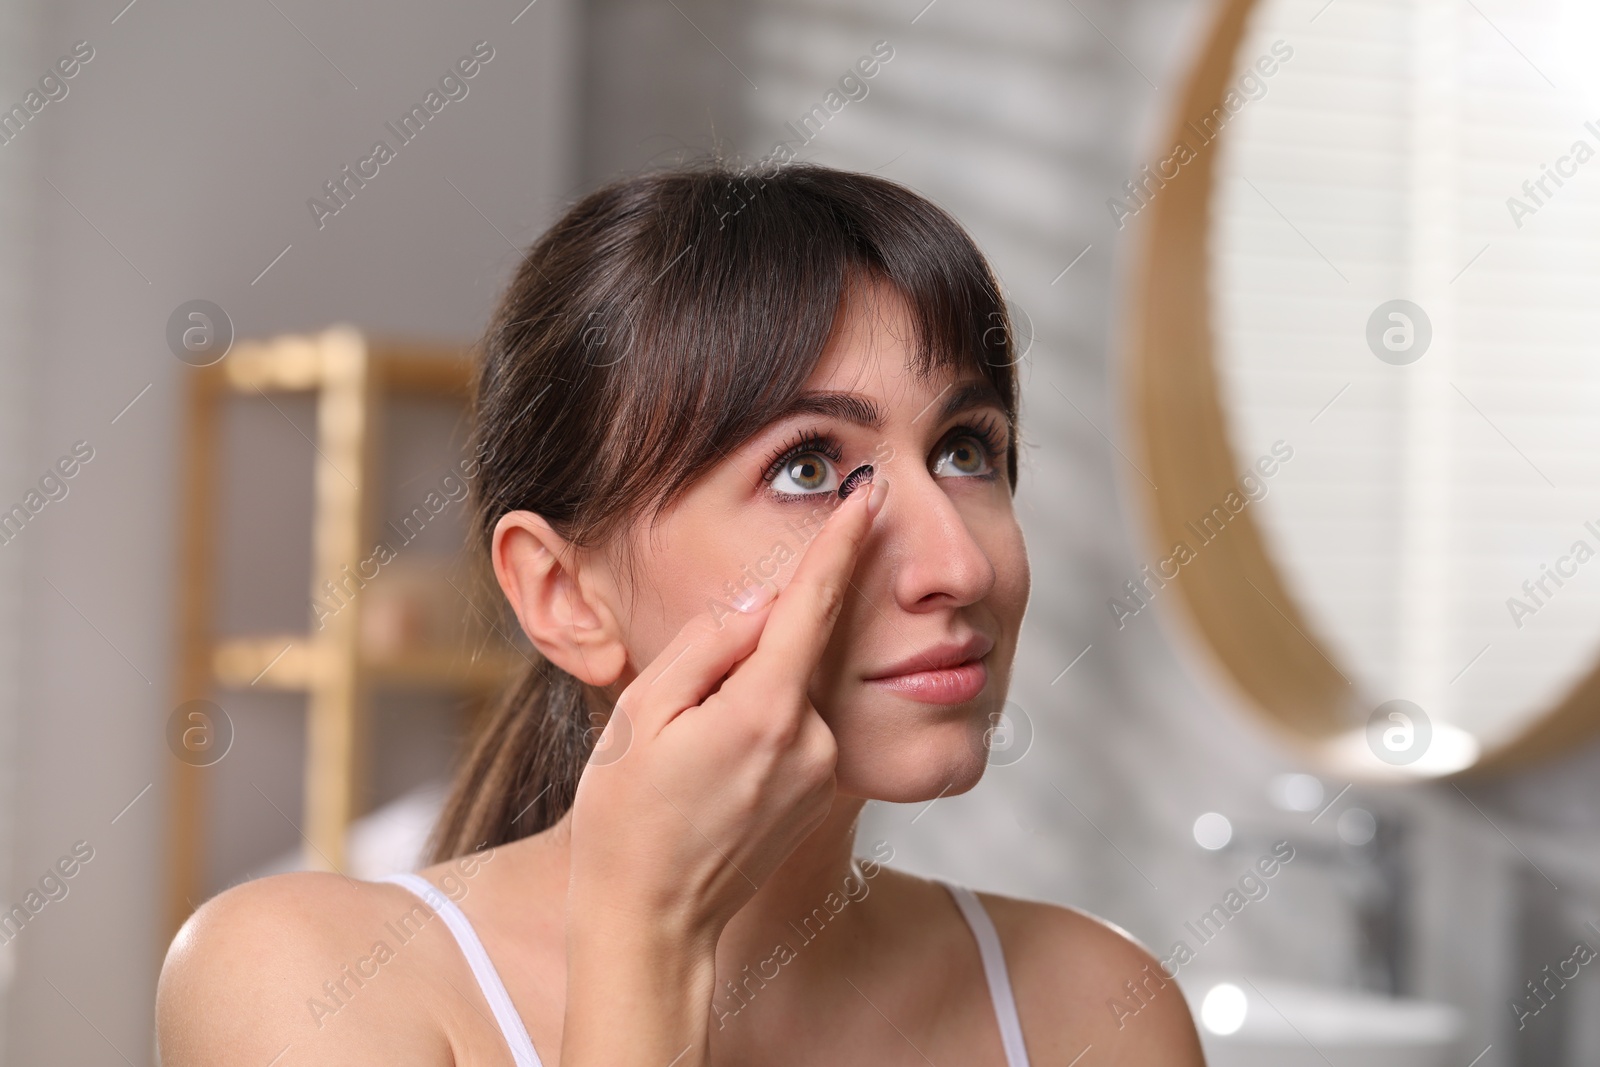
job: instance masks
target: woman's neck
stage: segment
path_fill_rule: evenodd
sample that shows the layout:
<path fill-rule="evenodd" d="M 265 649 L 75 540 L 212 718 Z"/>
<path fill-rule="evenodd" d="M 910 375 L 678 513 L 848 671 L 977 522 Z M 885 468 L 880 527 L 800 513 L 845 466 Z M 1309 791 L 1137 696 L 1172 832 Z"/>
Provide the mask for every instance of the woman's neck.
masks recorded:
<path fill-rule="evenodd" d="M 817 1000 L 818 989 L 837 991 L 838 975 L 856 971 L 850 960 L 870 951 L 874 941 L 869 935 L 872 915 L 864 906 L 869 889 L 867 878 L 877 872 L 869 865 L 866 874 L 852 856 L 863 799 L 838 796 L 823 823 L 804 840 L 723 929 L 716 951 L 716 982 L 710 1006 L 713 1039 L 738 1047 L 757 1039 L 772 1040 L 774 1020 L 807 1016 L 792 1006 Z M 747 1061 L 751 1056 L 732 1055 L 734 1062 Z"/>
<path fill-rule="evenodd" d="M 862 895 L 861 875 L 853 859 L 856 830 L 864 800 L 839 796 L 822 824 L 799 845 L 725 927 L 717 947 L 719 964 L 747 961 L 754 963 L 772 956 L 776 941 L 785 939 L 798 950 L 796 939 L 812 935 L 830 918 L 848 922 L 843 904 Z"/>

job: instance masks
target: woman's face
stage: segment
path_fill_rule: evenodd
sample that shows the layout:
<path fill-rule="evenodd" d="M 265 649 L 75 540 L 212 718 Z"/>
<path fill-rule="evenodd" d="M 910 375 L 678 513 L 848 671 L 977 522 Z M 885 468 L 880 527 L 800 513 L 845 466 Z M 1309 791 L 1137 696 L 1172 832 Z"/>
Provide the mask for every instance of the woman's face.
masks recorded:
<path fill-rule="evenodd" d="M 965 791 L 977 783 L 987 762 L 983 739 L 1003 706 L 1030 581 L 1026 552 L 1007 483 L 1007 427 L 1002 402 L 977 371 L 943 371 L 919 381 L 911 371 L 913 327 L 898 291 L 880 281 L 868 301 L 860 290 L 843 305 L 824 355 L 801 394 L 805 409 L 771 423 L 694 485 L 633 543 L 636 585 L 622 613 L 629 665 L 618 691 L 698 612 L 724 612 L 737 589 L 762 581 L 782 589 L 822 522 L 840 502 L 836 488 L 855 467 L 870 462 L 890 490 L 855 566 L 852 584 L 808 694 L 838 740 L 837 788 L 841 794 L 901 803 Z"/>

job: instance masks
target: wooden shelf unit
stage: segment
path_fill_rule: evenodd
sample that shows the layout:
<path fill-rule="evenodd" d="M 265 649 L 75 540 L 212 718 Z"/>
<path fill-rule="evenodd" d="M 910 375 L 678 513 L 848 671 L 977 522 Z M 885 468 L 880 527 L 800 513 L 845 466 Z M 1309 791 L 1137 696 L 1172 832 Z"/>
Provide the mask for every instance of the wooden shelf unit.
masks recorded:
<path fill-rule="evenodd" d="M 232 395 L 313 392 L 317 403 L 312 544 L 312 599 L 325 596 L 317 582 L 364 558 L 373 543 L 381 418 L 386 397 L 399 394 L 466 401 L 471 377 L 471 360 L 464 348 L 369 340 L 351 327 L 337 326 L 315 335 L 292 335 L 238 344 L 220 362 L 194 371 L 186 400 L 179 575 L 177 700 L 212 699 L 217 689 L 257 687 L 306 693 L 308 720 L 302 826 L 307 866 L 340 870 L 345 865 L 345 837 L 359 796 L 360 754 L 368 697 L 376 684 L 446 687 L 487 696 L 505 683 L 523 658 L 515 648 L 502 646 L 466 656 L 461 642 L 375 654 L 362 646 L 362 597 L 354 597 L 313 632 L 221 639 L 214 633 L 212 615 L 216 585 L 217 480 L 223 403 Z M 175 932 L 204 893 L 205 770 L 174 758 L 170 815 L 169 932 Z"/>

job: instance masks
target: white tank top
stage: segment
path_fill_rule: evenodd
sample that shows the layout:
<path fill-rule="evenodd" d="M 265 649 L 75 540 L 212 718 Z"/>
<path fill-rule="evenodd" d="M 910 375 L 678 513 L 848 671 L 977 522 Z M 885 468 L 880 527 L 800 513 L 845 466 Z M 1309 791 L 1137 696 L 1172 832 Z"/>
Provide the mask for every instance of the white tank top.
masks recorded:
<path fill-rule="evenodd" d="M 460 947 L 511 1052 L 516 1067 L 542 1067 L 542 1063 L 500 977 L 476 933 L 460 908 L 429 881 L 416 874 L 396 874 L 377 880 L 401 885 L 423 900 L 444 921 Z M 1001 944 L 995 927 L 980 900 L 970 889 L 935 879 L 952 895 L 976 940 L 1000 1033 L 1008 1067 L 1030 1067 Z"/>

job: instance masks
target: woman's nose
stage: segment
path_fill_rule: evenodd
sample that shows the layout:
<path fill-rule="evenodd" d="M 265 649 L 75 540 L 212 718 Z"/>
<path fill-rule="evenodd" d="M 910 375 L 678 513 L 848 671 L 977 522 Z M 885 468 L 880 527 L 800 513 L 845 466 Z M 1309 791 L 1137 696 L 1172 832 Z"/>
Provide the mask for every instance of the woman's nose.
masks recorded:
<path fill-rule="evenodd" d="M 902 609 L 914 611 L 964 606 L 982 600 L 994 588 L 996 577 L 994 567 L 957 506 L 935 477 L 928 473 L 896 471 L 891 475 L 892 489 L 875 524 L 892 572 L 892 590 Z"/>

